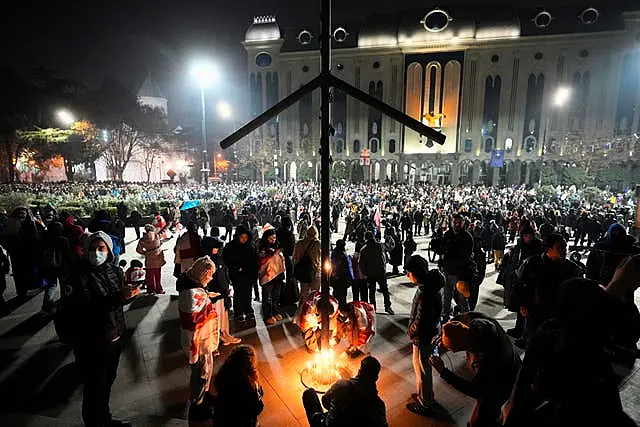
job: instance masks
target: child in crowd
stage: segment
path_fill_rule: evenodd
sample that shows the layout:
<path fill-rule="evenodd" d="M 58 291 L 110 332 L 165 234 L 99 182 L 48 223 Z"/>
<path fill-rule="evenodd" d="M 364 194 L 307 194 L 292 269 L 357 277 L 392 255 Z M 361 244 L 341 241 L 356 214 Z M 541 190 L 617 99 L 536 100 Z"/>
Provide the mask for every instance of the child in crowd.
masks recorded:
<path fill-rule="evenodd" d="M 138 242 L 136 251 L 145 257 L 146 279 L 147 293 L 152 294 L 164 294 L 165 292 L 162 287 L 161 280 L 161 268 L 166 264 L 160 236 L 152 225 L 147 225 L 142 238 Z"/>
<path fill-rule="evenodd" d="M 138 287 L 142 288 L 145 284 L 146 274 L 145 270 L 141 261 L 137 260 L 132 260 L 129 265 L 129 268 L 125 272 L 125 283 L 132 287 Z M 120 265 L 124 268 L 126 265 L 126 261 L 120 261 Z"/>

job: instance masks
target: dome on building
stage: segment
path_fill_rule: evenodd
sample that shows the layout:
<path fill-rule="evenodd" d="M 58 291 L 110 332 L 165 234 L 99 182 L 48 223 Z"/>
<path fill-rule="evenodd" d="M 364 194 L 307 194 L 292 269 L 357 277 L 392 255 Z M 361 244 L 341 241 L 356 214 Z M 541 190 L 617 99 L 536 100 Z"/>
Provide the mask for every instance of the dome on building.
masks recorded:
<path fill-rule="evenodd" d="M 272 41 L 279 40 L 281 37 L 280 29 L 276 21 L 275 16 L 259 16 L 254 18 L 253 23 L 246 32 L 245 37 L 245 42 L 253 42 Z"/>

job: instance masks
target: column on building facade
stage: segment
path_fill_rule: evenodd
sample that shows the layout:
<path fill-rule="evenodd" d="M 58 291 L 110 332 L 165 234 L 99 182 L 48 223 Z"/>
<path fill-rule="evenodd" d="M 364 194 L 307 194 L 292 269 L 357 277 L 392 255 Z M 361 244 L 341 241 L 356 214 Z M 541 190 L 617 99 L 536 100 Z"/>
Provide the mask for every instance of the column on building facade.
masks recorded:
<path fill-rule="evenodd" d="M 525 179 L 523 184 L 530 184 L 531 176 L 531 167 L 533 163 L 534 162 L 529 162 L 527 165 L 526 170 Z"/>
<path fill-rule="evenodd" d="M 451 185 L 455 186 L 459 185 L 459 171 L 460 163 L 459 159 L 456 159 L 453 163 L 451 167 Z"/>
<path fill-rule="evenodd" d="M 471 184 L 474 185 L 478 183 L 480 173 L 481 165 L 479 160 L 475 160 L 473 163 L 472 171 Z"/>

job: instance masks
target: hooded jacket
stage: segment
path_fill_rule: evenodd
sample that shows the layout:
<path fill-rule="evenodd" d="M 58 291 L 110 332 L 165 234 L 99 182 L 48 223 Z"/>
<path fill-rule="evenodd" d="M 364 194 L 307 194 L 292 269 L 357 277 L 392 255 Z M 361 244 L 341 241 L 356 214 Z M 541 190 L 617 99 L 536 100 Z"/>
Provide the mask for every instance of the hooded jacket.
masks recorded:
<path fill-rule="evenodd" d="M 256 280 L 258 276 L 258 255 L 256 250 L 251 241 L 251 233 L 246 227 L 239 225 L 236 229 L 236 233 L 233 241 L 226 245 L 222 253 L 223 259 L 228 268 L 230 277 L 233 283 L 239 280 Z M 241 234 L 246 234 L 249 238 L 246 243 L 240 243 L 239 238 Z"/>
<path fill-rule="evenodd" d="M 85 241 L 85 253 L 87 252 L 92 242 L 98 239 L 104 241 L 110 251 L 106 262 L 99 266 L 92 265 L 86 257 L 82 258 L 63 283 L 64 296 L 67 300 L 77 322 L 76 336 L 78 337 L 78 345 L 86 344 L 92 342 L 109 342 L 118 339 L 125 330 L 123 307 L 125 301 L 123 292 L 124 284 L 124 274 L 120 268 L 113 264 L 113 244 L 111 239 L 105 232 L 99 231 L 89 235 Z"/>
<path fill-rule="evenodd" d="M 165 263 L 165 259 L 160 237 L 156 232 L 148 231 L 143 234 L 143 238 L 139 240 L 137 245 L 136 252 L 144 256 L 145 258 L 145 264 L 146 268 L 154 269 L 161 268 Z"/>
<path fill-rule="evenodd" d="M 322 396 L 322 404 L 328 410 L 321 424 L 325 427 L 350 427 L 360 425 L 370 427 L 388 427 L 386 416 L 386 408 L 383 400 L 379 397 L 375 382 L 357 377 L 351 379 L 338 381 Z"/>

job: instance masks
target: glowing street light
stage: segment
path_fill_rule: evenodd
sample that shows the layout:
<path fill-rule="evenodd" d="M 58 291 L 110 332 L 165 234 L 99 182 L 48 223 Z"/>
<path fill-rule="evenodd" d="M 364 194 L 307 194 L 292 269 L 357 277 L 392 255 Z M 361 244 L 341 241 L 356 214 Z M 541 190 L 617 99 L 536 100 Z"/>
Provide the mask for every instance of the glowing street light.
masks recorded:
<path fill-rule="evenodd" d="M 190 73 L 195 82 L 203 89 L 211 88 L 215 83 L 218 79 L 218 73 L 214 65 L 208 61 L 202 60 L 193 63 L 191 67 Z"/>
<path fill-rule="evenodd" d="M 222 101 L 217 104 L 218 114 L 224 119 L 229 120 L 232 116 L 232 111 L 231 106 L 226 102 Z"/>
<path fill-rule="evenodd" d="M 65 109 L 61 109 L 56 112 L 56 115 L 59 122 L 63 125 L 67 127 L 70 127 L 76 121 L 74 115 L 69 111 Z"/>
<path fill-rule="evenodd" d="M 566 104 L 570 97 L 571 93 L 570 89 L 567 87 L 561 87 L 556 90 L 556 91 L 554 95 L 553 102 L 554 106 L 559 107 L 563 106 Z"/>
<path fill-rule="evenodd" d="M 201 60 L 196 62 L 192 65 L 190 73 L 195 82 L 200 86 L 201 94 L 201 101 L 202 117 L 201 121 L 202 133 L 202 180 L 203 184 L 208 184 L 209 168 L 206 129 L 206 112 L 205 89 L 212 87 L 217 80 L 218 74 L 214 66 L 208 61 Z"/>

